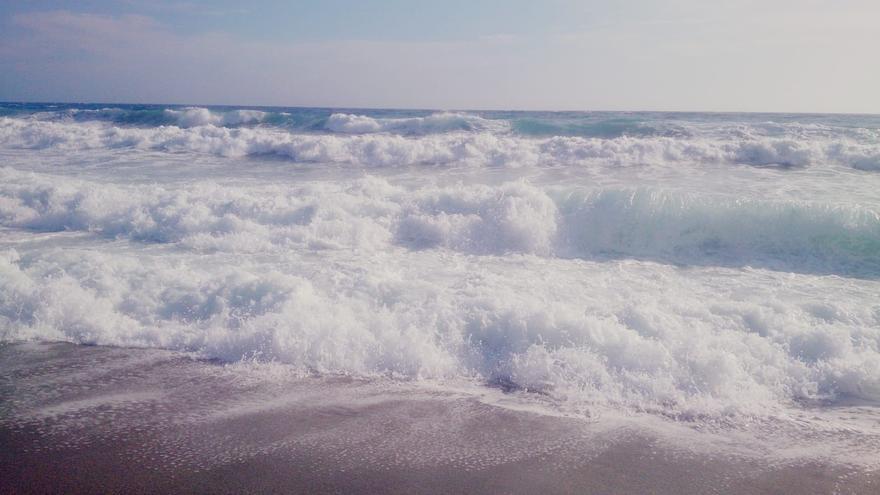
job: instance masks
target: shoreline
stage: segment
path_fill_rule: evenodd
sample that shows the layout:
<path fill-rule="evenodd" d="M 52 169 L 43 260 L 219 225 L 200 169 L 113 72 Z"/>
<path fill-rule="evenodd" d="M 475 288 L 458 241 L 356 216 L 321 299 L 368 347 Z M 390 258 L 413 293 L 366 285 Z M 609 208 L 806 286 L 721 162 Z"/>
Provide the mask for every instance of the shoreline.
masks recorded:
<path fill-rule="evenodd" d="M 354 492 L 419 493 L 480 492 L 505 493 L 876 493 L 880 488 L 880 472 L 821 460 L 774 462 L 766 458 L 731 455 L 729 450 L 705 451 L 689 450 L 634 424 L 598 424 L 574 418 L 556 417 L 491 404 L 460 394 L 341 378 L 262 377 L 165 351 L 78 346 L 70 344 L 0 344 L 0 489 L 0 493 L 148 493 L 177 491 L 213 493 L 271 492 L 348 493 Z"/>

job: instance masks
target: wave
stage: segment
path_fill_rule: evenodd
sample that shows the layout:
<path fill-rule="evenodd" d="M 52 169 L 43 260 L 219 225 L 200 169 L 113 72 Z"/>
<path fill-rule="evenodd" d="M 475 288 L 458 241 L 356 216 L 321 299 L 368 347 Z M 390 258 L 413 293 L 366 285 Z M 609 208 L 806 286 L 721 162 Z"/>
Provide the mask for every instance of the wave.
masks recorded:
<path fill-rule="evenodd" d="M 515 133 L 526 136 L 546 137 L 559 136 L 591 137 L 607 139 L 621 137 L 657 137 L 690 138 L 697 135 L 692 125 L 688 126 L 681 123 L 659 122 L 651 122 L 635 116 L 626 117 L 620 116 L 596 115 L 588 117 L 581 115 L 568 117 L 551 114 L 541 115 L 536 116 L 510 115 L 510 127 Z"/>
<path fill-rule="evenodd" d="M 26 115 L 31 119 L 49 122 L 110 122 L 117 125 L 147 127 L 154 126 L 175 126 L 186 128 L 205 126 L 232 127 L 251 126 L 265 123 L 280 130 L 289 129 L 304 131 L 326 131 L 345 134 L 391 133 L 405 135 L 420 135 L 458 131 L 465 132 L 507 132 L 510 128 L 508 121 L 488 119 L 475 115 L 457 112 L 441 112 L 419 117 L 388 117 L 384 118 L 344 113 L 328 113 L 317 109 L 303 109 L 296 113 L 245 109 L 191 107 L 165 108 L 153 106 L 140 108 L 105 107 L 99 108 L 68 108 L 60 110 L 45 110 Z"/>
<path fill-rule="evenodd" d="M 14 250 L 15 236 L 4 235 L 0 258 L 0 340 L 36 339 L 185 350 L 228 361 L 258 359 L 284 362 L 299 370 L 414 379 L 471 379 L 539 392 L 567 404 L 604 404 L 685 417 L 767 413 L 801 400 L 880 399 L 880 312 L 875 304 L 880 275 L 880 213 L 867 207 L 815 202 L 682 193 L 657 188 L 537 186 L 522 180 L 503 184 L 402 187 L 377 177 L 272 185 L 200 182 L 168 185 L 110 183 L 0 168 L 0 227 L 30 234 Z M 861 275 L 864 280 L 823 275 Z"/>
<path fill-rule="evenodd" d="M 190 107 L 179 110 L 173 109 L 165 109 L 164 112 L 172 118 L 176 124 L 183 128 L 208 125 L 225 126 L 238 126 L 238 125 L 259 123 L 266 119 L 268 113 L 262 111 L 241 109 L 222 112 L 215 112 L 206 108 L 194 107 Z"/>
<path fill-rule="evenodd" d="M 428 112 L 424 111 L 376 110 L 345 111 L 340 109 L 263 107 L 255 108 L 142 105 L 105 106 L 92 104 L 53 105 L 26 103 L 0 103 L 0 117 L 66 122 L 107 122 L 122 126 L 152 127 L 163 126 L 196 127 L 206 125 L 229 127 L 264 127 L 296 132 L 354 134 L 386 133 L 413 136 L 455 132 L 483 132 L 540 138 L 559 136 L 608 139 L 621 138 L 664 138 L 723 141 L 777 139 L 800 141 L 848 140 L 864 144 L 880 144 L 880 118 L 873 116 L 766 114 L 728 114 L 637 112 L 494 112 L 467 113 L 460 111 Z"/>
<path fill-rule="evenodd" d="M 299 370 L 416 379 L 468 378 L 540 392 L 563 402 L 622 406 L 684 417 L 699 416 L 722 420 L 734 415 L 767 413 L 801 400 L 831 400 L 851 397 L 880 401 L 880 342 L 877 335 L 880 313 L 872 312 L 877 286 L 853 287 L 840 279 L 729 272 L 702 280 L 695 272 L 682 277 L 672 266 L 619 264 L 577 265 L 563 261 L 486 259 L 475 265 L 465 259 L 390 252 L 366 264 L 338 262 L 304 264 L 296 258 L 285 258 L 285 270 L 247 258 L 205 258 L 160 257 L 100 249 L 57 249 L 24 255 L 12 250 L 0 251 L 0 340 L 36 339 L 107 345 L 156 347 L 192 351 L 231 362 L 256 358 L 290 364 Z"/>
<path fill-rule="evenodd" d="M 423 187 L 411 190 L 395 186 L 377 177 L 335 184 L 309 183 L 295 187 L 236 187 L 205 183 L 184 189 L 149 186 L 114 186 L 0 168 L 0 225 L 37 231 L 79 230 L 152 242 L 177 243 L 199 250 L 243 252 L 280 251 L 295 247 L 306 249 L 349 249 L 379 251 L 399 246 L 410 250 L 441 249 L 480 255 L 523 253 L 542 256 L 592 259 L 635 258 L 689 265 L 753 266 L 808 273 L 836 273 L 866 277 L 880 277 L 880 212 L 865 207 L 790 200 L 779 201 L 681 193 L 645 188 L 540 188 L 523 181 L 494 186 Z"/>
<path fill-rule="evenodd" d="M 408 135 L 420 135 L 459 131 L 475 132 L 492 131 L 498 132 L 509 129 L 508 122 L 501 120 L 491 120 L 468 114 L 447 112 L 431 114 L 425 117 L 397 118 L 374 118 L 362 115 L 339 113 L 332 114 L 327 120 L 325 128 L 333 132 L 353 134 L 363 134 L 384 132 Z"/>
<path fill-rule="evenodd" d="M 209 124 L 192 127 L 166 126 L 151 128 L 118 127 L 104 123 L 73 123 L 2 117 L 0 121 L 0 145 L 7 148 L 81 150 L 130 148 L 177 152 L 199 152 L 231 157 L 259 155 L 275 155 L 301 163 L 335 163 L 369 167 L 385 167 L 419 165 L 423 164 L 504 167 L 576 165 L 595 163 L 624 166 L 693 163 L 724 163 L 787 168 L 837 164 L 866 171 L 880 170 L 880 144 L 866 144 L 843 140 L 824 141 L 768 138 L 735 140 L 683 139 L 655 137 L 644 138 L 622 137 L 610 139 L 568 137 L 528 138 L 483 132 L 439 134 L 410 137 L 394 134 L 337 135 L 319 134 L 298 134 L 272 128 L 228 128 Z M 205 116 L 197 111 L 192 118 L 194 123 Z M 236 119 L 249 119 L 253 116 L 234 114 Z"/>
<path fill-rule="evenodd" d="M 122 108 L 118 107 L 103 107 L 101 108 L 70 108 L 59 110 L 46 110 L 29 114 L 27 118 L 38 121 L 68 123 L 82 123 L 109 122 L 117 125 L 138 127 L 175 126 L 186 128 L 208 125 L 231 127 L 260 124 L 266 122 L 279 123 L 279 114 L 251 109 L 210 109 L 202 107 L 165 108 L 157 107 Z"/>

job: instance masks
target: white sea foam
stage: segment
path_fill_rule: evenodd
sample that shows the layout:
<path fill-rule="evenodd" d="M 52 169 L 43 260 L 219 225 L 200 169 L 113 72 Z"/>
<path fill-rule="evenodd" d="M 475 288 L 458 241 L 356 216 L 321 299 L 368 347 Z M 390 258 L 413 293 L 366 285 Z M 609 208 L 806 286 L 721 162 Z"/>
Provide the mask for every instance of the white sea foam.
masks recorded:
<path fill-rule="evenodd" d="M 35 338 L 99 344 L 158 347 L 191 350 L 232 361 L 254 356 L 284 362 L 304 370 L 420 378 L 472 377 L 542 392 L 565 402 L 626 406 L 678 415 L 767 414 L 799 400 L 857 398 L 880 401 L 880 309 L 876 305 L 876 281 L 856 287 L 838 279 L 726 270 L 680 272 L 669 266 L 635 262 L 600 264 L 526 258 L 472 260 L 465 257 L 437 257 L 425 252 L 376 254 L 370 263 L 311 263 L 291 257 L 275 265 L 217 259 L 205 263 L 196 258 L 137 256 L 105 250 L 60 250 L 25 257 L 7 250 L 0 261 L 0 319 L 3 338 Z"/>
<path fill-rule="evenodd" d="M 208 182 L 183 189 L 156 186 L 117 186 L 0 169 L 0 224 L 37 231 L 81 230 L 151 242 L 180 242 L 192 248 L 249 252 L 292 248 L 382 250 L 392 245 L 415 249 L 443 248 L 471 254 L 523 253 L 562 257 L 633 257 L 681 263 L 770 266 L 788 270 L 880 276 L 880 213 L 869 208 L 798 201 L 773 201 L 639 189 L 558 187 L 543 189 L 522 181 L 495 186 L 460 186 L 405 189 L 376 178 L 336 183 L 308 183 L 297 186 L 232 187 Z"/>
<path fill-rule="evenodd" d="M 265 119 L 267 113 L 262 111 L 241 109 L 222 112 L 217 112 L 201 107 L 189 107 L 181 109 L 165 109 L 164 112 L 175 119 L 178 125 L 185 128 L 208 125 L 227 126 L 231 126 L 245 124 L 258 123 Z"/>
<path fill-rule="evenodd" d="M 374 118 L 356 114 L 334 113 L 327 119 L 326 128 L 331 131 L 340 133 L 361 134 L 384 132 L 391 132 L 409 135 L 419 135 L 457 131 L 493 131 L 497 132 L 509 130 L 509 126 L 506 121 L 485 119 L 475 115 L 460 113 L 447 112 L 431 114 L 425 117 L 397 118 Z"/>
<path fill-rule="evenodd" d="M 596 162 L 623 166 L 692 163 L 723 163 L 781 167 L 804 167 L 838 164 L 863 170 L 877 170 L 880 165 L 880 146 L 839 139 L 830 141 L 796 140 L 788 138 L 751 138 L 731 140 L 623 137 L 608 139 L 571 137 L 529 138 L 486 132 L 459 132 L 408 137 L 397 134 L 336 135 L 296 134 L 277 129 L 259 128 L 230 128 L 214 125 L 205 121 L 221 117 L 197 109 L 192 117 L 185 118 L 196 127 L 163 126 L 151 128 L 120 127 L 101 122 L 65 122 L 7 118 L 0 118 L 0 145 L 8 148 L 80 150 L 130 148 L 179 152 L 199 152 L 231 157 L 254 155 L 277 155 L 303 163 L 337 163 L 368 167 L 391 167 L 419 164 L 503 167 L 582 165 Z M 234 116 L 242 122 L 251 117 Z"/>
<path fill-rule="evenodd" d="M 165 246 L 162 251 L 137 255 L 105 245 L 81 250 L 47 247 L 23 252 L 7 248 L 0 262 L 0 326 L 3 339 L 31 338 L 189 350 L 231 361 L 257 356 L 306 370 L 419 378 L 473 378 L 542 392 L 568 403 L 617 405 L 678 415 L 766 414 L 799 400 L 880 399 L 880 308 L 875 301 L 879 282 L 822 276 L 826 271 L 877 276 L 880 217 L 869 209 L 794 202 L 745 201 L 635 189 L 539 188 L 522 181 L 500 185 L 405 188 L 377 178 L 286 186 L 222 186 L 208 182 L 183 188 L 105 184 L 2 169 L 0 219 L 5 227 L 34 231 L 85 231 L 106 240 L 126 238 Z M 625 259 L 632 257 L 689 263 L 690 269 Z M 735 268 L 744 264 L 790 269 L 802 274 Z M 600 259 L 596 262 L 573 261 L 569 256 Z"/>

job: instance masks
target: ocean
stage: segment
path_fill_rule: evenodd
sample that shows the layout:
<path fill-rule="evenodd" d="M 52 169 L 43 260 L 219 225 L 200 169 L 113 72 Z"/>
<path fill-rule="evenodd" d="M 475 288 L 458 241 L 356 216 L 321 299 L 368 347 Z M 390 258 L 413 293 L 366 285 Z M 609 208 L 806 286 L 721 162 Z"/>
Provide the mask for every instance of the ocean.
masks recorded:
<path fill-rule="evenodd" d="M 347 109 L 202 107 L 157 105 L 0 103 L 0 340 L 11 346 L 24 341 L 163 350 L 210 361 L 230 373 L 352 378 L 393 387 L 452 390 L 551 415 L 599 421 L 610 417 L 754 447 L 779 458 L 814 456 L 880 468 L 880 116 L 637 112 L 457 112 Z"/>

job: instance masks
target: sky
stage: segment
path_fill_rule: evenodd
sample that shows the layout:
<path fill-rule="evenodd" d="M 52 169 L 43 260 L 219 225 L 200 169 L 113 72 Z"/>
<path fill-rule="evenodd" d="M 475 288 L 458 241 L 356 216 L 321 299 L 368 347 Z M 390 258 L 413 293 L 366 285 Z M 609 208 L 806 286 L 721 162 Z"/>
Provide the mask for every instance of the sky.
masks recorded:
<path fill-rule="evenodd" d="M 0 0 L 0 101 L 106 102 L 444 109 L 736 111 L 880 113 L 880 0 L 540 0 L 414 0 L 232 1 L 99 0 Z"/>

